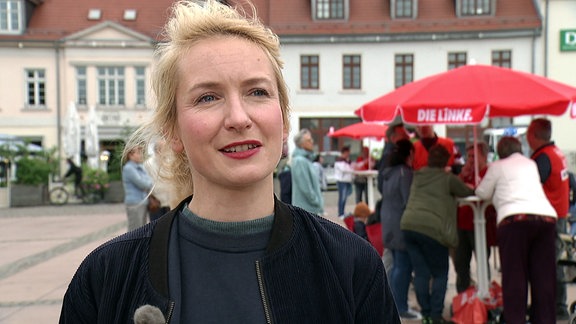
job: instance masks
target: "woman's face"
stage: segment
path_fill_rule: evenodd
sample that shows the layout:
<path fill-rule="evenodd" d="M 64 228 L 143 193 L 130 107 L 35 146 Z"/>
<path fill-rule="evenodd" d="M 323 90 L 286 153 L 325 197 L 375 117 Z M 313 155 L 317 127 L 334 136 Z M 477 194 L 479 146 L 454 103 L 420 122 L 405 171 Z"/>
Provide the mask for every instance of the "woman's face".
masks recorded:
<path fill-rule="evenodd" d="M 129 160 L 130 160 L 136 163 L 143 163 L 143 153 L 142 149 L 134 148 L 128 155 Z"/>
<path fill-rule="evenodd" d="M 176 153 L 185 152 L 190 164 L 195 188 L 201 188 L 203 184 L 231 187 L 244 187 L 268 180 L 281 156 L 283 143 L 288 132 L 284 129 L 275 76 L 270 62 L 264 51 L 254 44 L 246 40 L 233 37 L 220 37 L 201 41 L 194 45 L 182 56 L 182 60 L 179 64 L 179 86 L 176 92 L 177 122 L 176 138 L 172 142 L 172 148 Z"/>

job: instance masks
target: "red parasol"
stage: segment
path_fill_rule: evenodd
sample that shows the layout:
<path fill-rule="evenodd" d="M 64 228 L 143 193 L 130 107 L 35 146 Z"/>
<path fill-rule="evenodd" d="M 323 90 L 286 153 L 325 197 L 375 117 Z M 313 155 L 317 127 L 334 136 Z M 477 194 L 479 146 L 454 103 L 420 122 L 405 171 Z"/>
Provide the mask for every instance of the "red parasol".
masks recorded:
<path fill-rule="evenodd" d="M 331 130 L 328 134 L 328 136 L 333 137 L 349 137 L 355 139 L 373 138 L 382 139 L 385 135 L 388 126 L 383 124 L 359 122 L 339 129 L 335 131 Z"/>
<path fill-rule="evenodd" d="M 405 85 L 362 106 L 355 112 L 366 122 L 391 122 L 399 113 L 407 124 L 476 124 L 481 122 L 485 116 L 492 117 L 513 117 L 523 115 L 562 115 L 571 107 L 571 116 L 576 119 L 576 88 L 536 75 L 495 66 L 477 65 L 468 65 L 421 79 Z"/>

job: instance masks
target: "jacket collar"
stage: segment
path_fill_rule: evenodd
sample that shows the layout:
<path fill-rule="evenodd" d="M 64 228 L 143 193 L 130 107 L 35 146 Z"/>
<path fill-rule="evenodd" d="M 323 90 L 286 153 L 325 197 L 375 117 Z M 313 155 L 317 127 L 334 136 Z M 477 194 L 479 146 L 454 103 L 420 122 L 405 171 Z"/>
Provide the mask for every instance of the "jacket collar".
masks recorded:
<path fill-rule="evenodd" d="M 168 281 L 168 252 L 171 229 L 175 218 L 180 212 L 191 201 L 192 195 L 185 199 L 175 208 L 159 219 L 154 226 L 150 242 L 148 264 L 151 283 L 155 290 L 167 297 L 169 296 Z M 275 196 L 274 213 L 274 222 L 272 228 L 271 236 L 266 251 L 267 254 L 271 254 L 282 246 L 290 239 L 293 229 L 293 217 L 289 206 L 279 200 Z"/>

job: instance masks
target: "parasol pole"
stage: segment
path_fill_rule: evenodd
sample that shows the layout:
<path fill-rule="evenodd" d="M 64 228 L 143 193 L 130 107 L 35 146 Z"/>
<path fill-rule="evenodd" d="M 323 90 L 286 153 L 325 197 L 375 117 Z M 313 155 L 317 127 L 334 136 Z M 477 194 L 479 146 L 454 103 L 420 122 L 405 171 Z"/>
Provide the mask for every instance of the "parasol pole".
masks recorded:
<path fill-rule="evenodd" d="M 476 252 L 478 289 L 478 296 L 481 298 L 485 298 L 489 296 L 488 267 L 487 258 L 486 229 L 485 211 L 487 206 L 487 202 L 477 201 L 473 209 L 474 211 L 474 228 Z M 475 188 L 480 183 L 478 161 L 478 153 L 477 124 L 473 125 L 474 164 Z"/>
<path fill-rule="evenodd" d="M 474 157 L 474 181 L 475 187 L 477 187 L 480 181 L 478 163 L 478 149 L 477 128 L 477 124 L 473 124 L 473 137 Z"/>

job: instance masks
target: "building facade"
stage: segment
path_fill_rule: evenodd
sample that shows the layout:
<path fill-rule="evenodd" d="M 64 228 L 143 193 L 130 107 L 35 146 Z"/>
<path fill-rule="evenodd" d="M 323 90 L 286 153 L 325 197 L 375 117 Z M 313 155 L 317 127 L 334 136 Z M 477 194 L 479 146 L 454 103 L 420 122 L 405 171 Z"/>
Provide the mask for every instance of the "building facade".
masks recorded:
<path fill-rule="evenodd" d="M 540 6 L 544 20 L 543 46 L 544 68 L 542 75 L 563 83 L 576 86 L 576 1 L 570 0 L 544 0 L 540 2 Z M 573 130 L 576 125 L 576 120 L 572 119 L 568 114 L 560 117 L 551 117 L 553 124 L 553 138 L 558 146 L 562 149 L 566 156 L 568 161 L 570 170 L 576 173 L 576 143 Z M 576 109 L 576 105 L 573 105 L 572 109 Z"/>
<path fill-rule="evenodd" d="M 574 0 L 460 0 L 448 1 L 426 0 L 253 0 L 260 19 L 280 36 L 285 67 L 284 73 L 290 89 L 292 135 L 304 126 L 313 132 L 318 151 L 336 150 L 346 144 L 351 144 L 354 152 L 359 152 L 362 144 L 354 140 L 329 138 L 327 132 L 360 121 L 353 112 L 364 103 L 412 81 L 470 63 L 497 65 L 542 75 L 575 85 L 574 52 L 558 51 L 559 31 L 574 29 Z M 84 122 L 89 106 L 94 105 L 99 119 L 99 131 L 103 147 L 112 146 L 149 115 L 153 105 L 148 82 L 152 66 L 152 53 L 173 0 L 143 1 L 5 0 L 0 0 L 0 132 L 17 135 L 46 147 L 61 146 L 67 106 L 74 102 Z M 440 134 L 450 136 L 463 145 L 472 138 L 471 126 L 437 128 Z M 561 147 L 572 151 L 574 144 L 564 139 L 562 127 L 555 127 L 555 135 Z M 483 126 L 514 123 L 523 125 L 530 119 L 487 121 Z M 559 118 L 558 126 L 571 121 Z M 232 5 L 245 1 L 226 1 Z"/>

